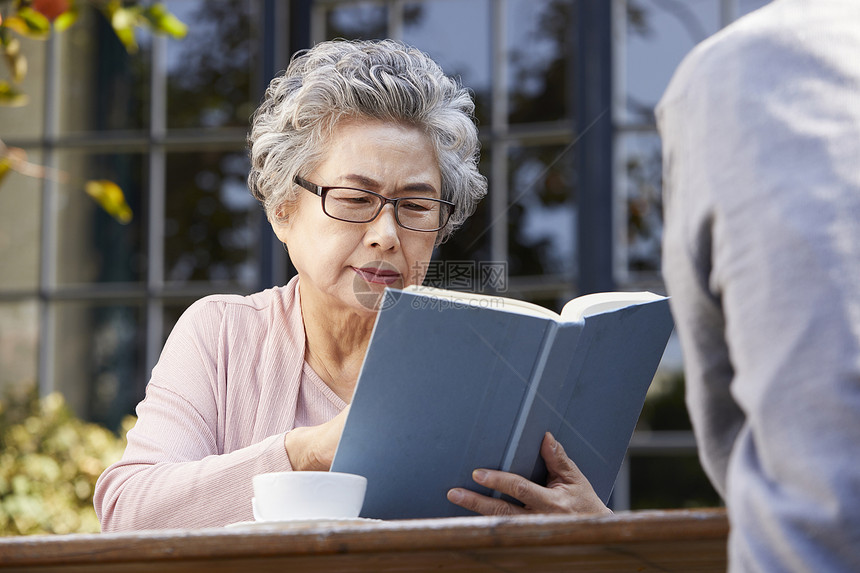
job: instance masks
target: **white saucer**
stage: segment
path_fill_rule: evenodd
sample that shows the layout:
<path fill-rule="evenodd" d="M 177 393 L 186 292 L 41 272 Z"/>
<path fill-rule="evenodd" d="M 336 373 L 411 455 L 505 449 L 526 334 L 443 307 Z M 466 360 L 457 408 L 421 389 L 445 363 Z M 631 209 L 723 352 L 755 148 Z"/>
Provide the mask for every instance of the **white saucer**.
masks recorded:
<path fill-rule="evenodd" d="M 383 520 L 367 518 L 318 518 L 314 519 L 304 519 L 286 520 L 278 521 L 274 520 L 270 521 L 247 521 L 234 523 L 226 525 L 225 528 L 269 528 L 274 527 L 278 528 L 307 526 L 314 525 L 342 525 L 364 523 L 382 522 Z"/>

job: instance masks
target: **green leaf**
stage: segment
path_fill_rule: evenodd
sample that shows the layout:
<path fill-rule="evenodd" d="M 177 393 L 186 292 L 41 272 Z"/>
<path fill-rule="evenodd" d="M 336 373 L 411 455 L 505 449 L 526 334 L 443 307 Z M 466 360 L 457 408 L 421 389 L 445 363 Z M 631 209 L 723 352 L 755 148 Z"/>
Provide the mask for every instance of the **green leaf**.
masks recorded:
<path fill-rule="evenodd" d="M 122 224 L 128 224 L 132 219 L 132 211 L 127 203 L 122 190 L 116 183 L 108 180 L 91 180 L 86 182 L 85 187 L 85 192 L 89 195 L 109 214 Z"/>
<path fill-rule="evenodd" d="M 116 6 L 112 4 L 108 9 L 110 12 L 110 22 L 117 36 L 123 44 L 129 53 L 136 53 L 138 49 L 134 29 L 139 17 L 139 10 L 133 7 L 129 8 L 124 8 L 120 6 Z"/>
<path fill-rule="evenodd" d="M 145 9 L 142 14 L 148 21 L 153 29 L 157 32 L 167 34 L 175 38 L 180 39 L 185 37 L 187 33 L 187 26 L 173 14 L 169 12 L 163 3 L 159 2 Z"/>
<path fill-rule="evenodd" d="M 75 7 L 70 9 L 58 16 L 54 22 L 55 31 L 61 32 L 66 30 L 76 23 L 79 16 L 78 9 Z"/>
<path fill-rule="evenodd" d="M 26 105 L 28 102 L 28 96 L 6 81 L 0 81 L 0 105 L 11 107 L 20 107 Z"/>
<path fill-rule="evenodd" d="M 47 17 L 33 9 L 28 7 L 23 7 L 18 10 L 17 15 L 26 25 L 32 34 L 43 37 L 47 37 L 51 31 L 51 24 Z"/>
<path fill-rule="evenodd" d="M 0 184 L 1 186 L 4 179 L 12 169 L 12 162 L 6 157 L 0 157 Z"/>
<path fill-rule="evenodd" d="M 17 16 L 11 16 L 4 19 L 2 25 L 3 28 L 13 30 L 22 36 L 37 39 L 46 39 L 48 35 L 46 34 L 40 34 L 30 29 L 25 20 Z"/>
<path fill-rule="evenodd" d="M 11 72 L 13 82 L 20 83 L 26 75 L 27 71 L 27 62 L 26 57 L 22 54 L 20 49 L 21 45 L 17 38 L 9 38 L 4 42 L 0 42 L 0 50 L 1 48 Z"/>

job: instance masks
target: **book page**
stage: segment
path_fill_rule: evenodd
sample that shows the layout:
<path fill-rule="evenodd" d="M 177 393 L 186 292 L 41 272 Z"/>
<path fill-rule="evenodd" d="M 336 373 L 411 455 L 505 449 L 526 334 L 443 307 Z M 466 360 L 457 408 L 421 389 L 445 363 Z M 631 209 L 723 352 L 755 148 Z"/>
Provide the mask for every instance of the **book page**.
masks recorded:
<path fill-rule="evenodd" d="M 638 292 L 616 292 L 596 293 L 582 296 L 572 300 L 565 305 L 561 313 L 562 317 L 569 320 L 578 320 L 592 315 L 610 311 L 632 305 L 661 299 L 666 297 L 645 291 Z"/>
<path fill-rule="evenodd" d="M 496 295 L 488 295 L 459 291 L 455 291 L 417 285 L 411 285 L 401 290 L 405 292 L 425 295 L 465 306 L 470 306 L 508 311 L 526 315 L 558 320 L 561 318 L 559 314 L 553 311 L 532 303 Z"/>

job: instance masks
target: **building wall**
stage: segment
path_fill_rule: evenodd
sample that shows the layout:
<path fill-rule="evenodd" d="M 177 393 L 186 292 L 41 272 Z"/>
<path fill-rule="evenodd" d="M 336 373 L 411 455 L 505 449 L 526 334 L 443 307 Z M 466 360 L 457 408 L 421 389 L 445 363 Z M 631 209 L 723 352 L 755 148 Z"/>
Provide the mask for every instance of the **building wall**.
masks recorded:
<path fill-rule="evenodd" d="M 164 340 L 181 312 L 196 298 L 214 292 L 250 292 L 288 280 L 288 264 L 257 205 L 244 188 L 246 127 L 272 69 L 283 69 L 288 59 L 289 31 L 309 31 L 312 39 L 396 37 L 423 49 L 474 92 L 483 147 L 481 168 L 490 181 L 490 194 L 470 222 L 439 251 L 435 277 L 441 286 L 501 291 L 556 308 L 578 293 L 581 245 L 576 228 L 593 213 L 581 210 L 576 155 L 588 126 L 578 125 L 576 93 L 585 76 L 576 64 L 578 3 L 573 0 L 315 0 L 307 22 L 289 22 L 289 2 L 258 0 L 170 0 L 167 6 L 189 25 L 189 36 L 183 41 L 141 35 L 138 54 L 126 53 L 101 15 L 87 11 L 77 26 L 47 42 L 23 41 L 31 69 L 23 88 L 31 98 L 26 108 L 0 108 L 0 139 L 25 150 L 32 164 L 45 167 L 52 176 L 40 179 L 12 173 L 0 185 L 0 387 L 38 382 L 43 392 L 62 390 L 80 416 L 114 427 L 139 401 Z M 613 132 L 613 188 L 600 190 L 613 203 L 612 281 L 617 288 L 661 290 L 659 249 L 662 224 L 660 147 L 652 111 L 676 65 L 690 48 L 730 21 L 763 4 L 765 0 L 605 0 L 611 3 L 612 92 L 603 119 Z M 82 191 L 85 180 L 110 178 L 123 188 L 135 216 L 125 226 L 108 216 Z M 689 432 L 662 450 L 681 453 L 695 465 L 695 452 Z M 478 269 L 481 263 L 504 265 L 506 281 L 489 285 Z M 664 361 L 667 373 L 681 368 L 675 343 Z"/>

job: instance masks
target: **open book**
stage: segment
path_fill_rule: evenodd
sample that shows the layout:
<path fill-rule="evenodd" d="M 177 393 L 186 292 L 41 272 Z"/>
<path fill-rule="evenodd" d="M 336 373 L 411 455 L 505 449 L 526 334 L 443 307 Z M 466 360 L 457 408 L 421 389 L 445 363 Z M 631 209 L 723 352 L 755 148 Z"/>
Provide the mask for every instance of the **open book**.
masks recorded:
<path fill-rule="evenodd" d="M 471 480 L 471 470 L 481 467 L 514 472 L 544 484 L 547 472 L 538 451 L 545 431 L 553 433 L 605 503 L 608 499 L 651 383 L 673 327 L 667 298 L 646 292 L 591 294 L 571 300 L 559 314 L 529 303 L 507 298 L 412 286 L 404 290 L 386 290 L 331 470 L 361 474 L 369 479 L 362 517 L 396 519 L 469 515 L 468 511 L 446 501 L 447 490 L 455 486 L 492 494 Z"/>

